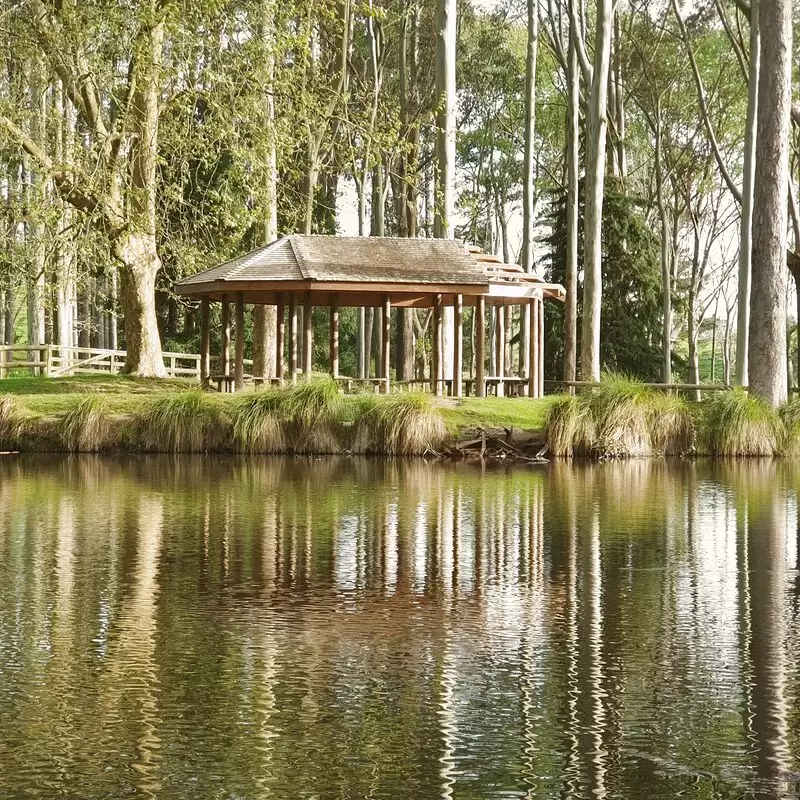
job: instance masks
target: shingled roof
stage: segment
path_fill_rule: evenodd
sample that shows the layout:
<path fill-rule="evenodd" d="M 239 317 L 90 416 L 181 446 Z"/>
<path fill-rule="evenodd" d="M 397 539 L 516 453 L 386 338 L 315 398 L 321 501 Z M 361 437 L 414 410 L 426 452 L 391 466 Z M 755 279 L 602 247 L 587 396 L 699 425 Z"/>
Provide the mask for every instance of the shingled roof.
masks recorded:
<path fill-rule="evenodd" d="M 471 257 L 461 240 L 378 237 L 346 237 L 292 234 L 221 265 L 182 280 L 176 284 L 179 290 L 200 289 L 208 284 L 283 281 L 400 284 L 449 284 L 487 286 L 490 281 L 483 266 Z"/>

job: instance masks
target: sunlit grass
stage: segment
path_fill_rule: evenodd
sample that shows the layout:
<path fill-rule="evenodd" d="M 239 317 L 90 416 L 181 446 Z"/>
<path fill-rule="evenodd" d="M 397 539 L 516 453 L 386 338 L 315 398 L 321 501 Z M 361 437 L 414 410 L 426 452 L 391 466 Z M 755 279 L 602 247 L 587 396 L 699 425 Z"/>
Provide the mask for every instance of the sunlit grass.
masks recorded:
<path fill-rule="evenodd" d="M 90 396 L 85 398 L 77 405 L 66 413 L 62 420 L 57 424 L 57 435 L 64 448 L 70 452 L 96 452 L 103 449 L 107 445 L 111 431 L 111 422 L 108 410 L 100 396 Z"/>
<path fill-rule="evenodd" d="M 783 438 L 781 417 L 763 401 L 741 389 L 722 392 L 702 404 L 702 413 L 698 416 L 699 426 L 697 440 L 699 453 L 720 456 L 771 456 L 778 452 Z"/>
<path fill-rule="evenodd" d="M 25 419 L 21 404 L 16 398 L 10 395 L 0 395 L 0 450 L 7 450 L 16 448 L 19 444 L 20 437 L 23 431 Z"/>
<path fill-rule="evenodd" d="M 420 393 L 407 393 L 385 397 L 378 397 L 364 402 L 355 422 L 352 449 L 356 452 L 407 456 L 424 454 L 437 451 L 447 437 L 448 431 L 440 410 L 435 407 L 432 396 Z"/>
<path fill-rule="evenodd" d="M 229 425 L 218 403 L 209 395 L 199 390 L 172 394 L 165 394 L 152 402 L 139 419 L 138 438 L 143 449 L 154 452 L 206 452 L 222 449 L 229 440 Z"/>

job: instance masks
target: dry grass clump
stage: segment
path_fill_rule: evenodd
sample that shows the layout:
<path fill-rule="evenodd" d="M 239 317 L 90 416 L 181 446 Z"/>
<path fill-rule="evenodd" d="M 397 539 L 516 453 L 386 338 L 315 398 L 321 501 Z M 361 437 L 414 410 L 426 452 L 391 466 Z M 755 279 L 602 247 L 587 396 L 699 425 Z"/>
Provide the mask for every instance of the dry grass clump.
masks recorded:
<path fill-rule="evenodd" d="M 589 456 L 600 458 L 618 458 L 647 457 L 655 452 L 672 455 L 684 454 L 691 451 L 694 439 L 694 423 L 688 403 L 681 398 L 651 390 L 643 384 L 626 376 L 610 373 L 604 375 L 599 386 L 586 394 L 560 397 L 550 407 L 546 423 L 546 440 L 554 457 Z"/>
<path fill-rule="evenodd" d="M 553 402 L 547 415 L 545 426 L 545 437 L 552 455 L 558 457 L 569 457 L 589 454 L 594 440 L 594 426 L 589 411 L 589 407 L 584 398 L 572 395 L 564 395 Z"/>
<path fill-rule="evenodd" d="M 24 416 L 18 400 L 13 395 L 0 395 L 0 450 L 17 448 L 24 427 Z"/>
<path fill-rule="evenodd" d="M 651 444 L 654 451 L 664 455 L 686 455 L 692 452 L 695 446 L 695 424 L 690 405 L 683 397 L 654 391 L 648 399 L 648 409 Z"/>
<path fill-rule="evenodd" d="M 781 419 L 776 412 L 761 400 L 741 389 L 721 392 L 703 404 L 698 437 L 698 453 L 705 455 L 728 456 L 772 456 L 779 451 L 783 438 Z"/>
<path fill-rule="evenodd" d="M 139 425 L 139 439 L 143 449 L 154 452 L 205 452 L 225 449 L 229 439 L 229 425 L 220 408 L 209 396 L 199 390 L 166 395 L 155 400 L 142 416 Z"/>
<path fill-rule="evenodd" d="M 110 435 L 110 425 L 108 409 L 102 399 L 98 396 L 89 396 L 81 401 L 78 405 L 68 411 L 59 425 L 57 431 L 58 438 L 63 447 L 70 452 L 96 452 L 102 450 L 108 443 Z"/>
<path fill-rule="evenodd" d="M 652 453 L 649 406 L 653 393 L 641 383 L 625 376 L 609 373 L 604 376 L 599 386 L 586 397 L 595 428 L 595 435 L 592 448 L 596 455 L 615 458 L 648 456 Z"/>
<path fill-rule="evenodd" d="M 347 448 L 343 445 L 344 431 L 343 421 L 345 410 L 345 406 L 336 381 L 329 379 L 317 379 L 302 382 L 283 392 L 280 402 L 285 437 L 291 451 L 300 454 L 334 454 L 344 452 Z"/>
<path fill-rule="evenodd" d="M 782 455 L 792 458 L 797 458 L 800 454 L 800 397 L 795 396 L 780 408 L 778 412 L 782 427 L 782 438 L 780 449 Z"/>
<path fill-rule="evenodd" d="M 233 412 L 233 433 L 237 448 L 246 453 L 283 453 L 287 449 L 282 418 L 284 392 L 274 388 L 243 395 L 236 400 Z"/>
<path fill-rule="evenodd" d="M 354 452 L 375 453 L 398 456 L 422 455 L 435 452 L 440 448 L 448 433 L 442 414 L 435 406 L 431 397 L 423 393 L 405 393 L 403 394 L 362 400 L 355 423 L 352 448 Z"/>

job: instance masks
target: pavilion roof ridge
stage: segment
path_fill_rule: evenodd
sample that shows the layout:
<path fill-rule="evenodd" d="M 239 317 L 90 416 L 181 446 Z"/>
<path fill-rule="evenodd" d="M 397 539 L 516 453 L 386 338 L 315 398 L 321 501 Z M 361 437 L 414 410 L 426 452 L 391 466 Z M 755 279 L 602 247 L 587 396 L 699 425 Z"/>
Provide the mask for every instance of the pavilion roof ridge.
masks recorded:
<path fill-rule="evenodd" d="M 300 236 L 304 236 L 306 234 L 290 234 L 283 238 L 288 239 L 289 245 L 296 261 L 299 270 L 304 280 L 309 280 L 311 276 L 305 262 L 304 254 L 301 247 L 296 246 L 300 243 L 297 241 Z"/>

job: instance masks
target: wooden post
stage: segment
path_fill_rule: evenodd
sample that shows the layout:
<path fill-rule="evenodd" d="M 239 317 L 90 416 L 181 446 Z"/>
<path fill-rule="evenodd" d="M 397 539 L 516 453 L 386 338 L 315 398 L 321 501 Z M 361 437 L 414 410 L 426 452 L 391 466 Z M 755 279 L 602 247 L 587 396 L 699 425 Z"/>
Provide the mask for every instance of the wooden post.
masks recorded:
<path fill-rule="evenodd" d="M 331 374 L 334 379 L 338 378 L 339 374 L 339 311 L 338 304 L 334 298 L 330 308 L 330 358 Z"/>
<path fill-rule="evenodd" d="M 310 378 L 312 371 L 313 343 L 313 311 L 311 301 L 311 293 L 308 292 L 305 299 L 303 317 L 304 327 L 304 339 L 303 368 L 305 375 Z"/>
<path fill-rule="evenodd" d="M 538 344 L 538 314 L 539 308 L 537 299 L 532 299 L 529 304 L 529 313 L 526 315 L 529 321 L 529 325 L 527 334 L 528 342 L 528 394 L 530 398 L 535 398 L 539 397 L 539 393 Z"/>
<path fill-rule="evenodd" d="M 244 383 L 244 340 L 245 336 L 244 327 L 244 306 L 243 293 L 237 293 L 235 308 L 236 312 L 235 366 L 234 367 L 234 387 L 236 391 L 242 390 Z"/>
<path fill-rule="evenodd" d="M 538 361 L 538 397 L 543 397 L 545 393 L 544 390 L 544 369 L 545 365 L 544 350 L 544 302 L 543 297 L 537 300 L 538 310 L 537 361 Z"/>
<path fill-rule="evenodd" d="M 442 306 L 442 295 L 437 295 L 435 303 L 433 319 L 432 344 L 432 359 L 431 376 L 432 390 L 436 396 L 440 396 L 442 391 L 441 374 L 442 369 L 441 346 Z"/>
<path fill-rule="evenodd" d="M 389 395 L 390 387 L 390 345 L 391 323 L 391 304 L 390 297 L 386 294 L 384 301 L 382 320 L 382 376 L 384 380 L 384 392 Z"/>
<path fill-rule="evenodd" d="M 231 336 L 230 317 L 230 307 L 227 300 L 223 300 L 221 304 L 221 314 L 222 336 L 221 350 L 220 373 L 224 376 L 229 375 L 230 365 L 230 340 Z M 223 381 L 223 388 L 225 384 Z"/>
<path fill-rule="evenodd" d="M 455 397 L 461 397 L 463 393 L 463 296 L 459 294 L 454 297 L 454 346 L 453 363 L 454 367 L 452 395 Z"/>
<path fill-rule="evenodd" d="M 475 335 L 476 373 L 475 377 L 476 381 L 476 397 L 485 397 L 486 388 L 485 381 L 485 298 L 482 296 L 478 296 L 475 310 L 476 318 Z"/>
<path fill-rule="evenodd" d="M 495 307 L 496 351 L 495 356 L 496 368 L 498 380 L 496 393 L 498 397 L 504 396 L 505 392 L 504 384 L 502 379 L 505 377 L 505 308 L 502 304 Z"/>
<path fill-rule="evenodd" d="M 292 384 L 296 383 L 296 378 L 298 358 L 298 317 L 296 297 L 296 293 L 291 293 L 289 303 L 289 378 Z"/>
<path fill-rule="evenodd" d="M 202 298 L 201 303 L 201 343 L 200 366 L 200 381 L 203 388 L 207 388 L 209 383 L 210 373 L 210 302 L 208 298 Z"/>
<path fill-rule="evenodd" d="M 276 314 L 277 318 L 276 331 L 276 372 L 275 376 L 278 381 L 282 383 L 284 379 L 284 351 L 285 329 L 284 296 L 280 293 L 277 298 L 277 309 Z"/>

